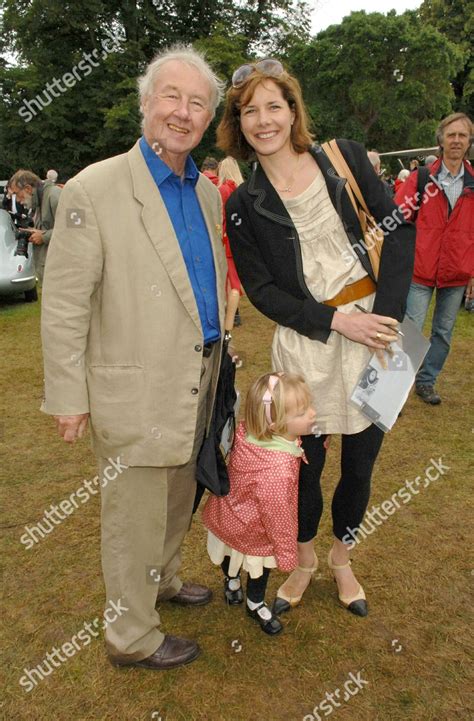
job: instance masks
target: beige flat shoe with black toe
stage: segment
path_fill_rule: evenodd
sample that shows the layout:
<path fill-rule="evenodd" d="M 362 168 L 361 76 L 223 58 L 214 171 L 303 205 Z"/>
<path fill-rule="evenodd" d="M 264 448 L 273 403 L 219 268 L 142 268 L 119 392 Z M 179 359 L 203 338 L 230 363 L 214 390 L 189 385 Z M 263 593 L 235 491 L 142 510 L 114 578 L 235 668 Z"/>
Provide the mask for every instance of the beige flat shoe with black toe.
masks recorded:
<path fill-rule="evenodd" d="M 278 590 L 272 608 L 273 613 L 278 615 L 288 611 L 299 604 L 312 579 L 312 575 L 316 572 L 319 563 L 316 554 L 314 554 L 314 559 L 313 566 L 309 568 L 298 566 L 296 568 L 288 578 L 287 581 L 290 579 L 292 574 L 296 571 L 298 571 L 309 574 L 309 579 L 304 592 L 298 596 L 290 596 L 283 591 L 283 585 Z"/>
<path fill-rule="evenodd" d="M 364 590 L 360 584 L 359 586 L 359 590 L 354 596 L 350 597 L 339 595 L 338 596 L 340 603 L 348 610 L 355 615 L 363 617 L 368 616 L 368 609 Z M 342 565 L 337 565 L 333 564 L 330 550 L 328 557 L 328 566 L 333 571 L 341 570 L 351 566 L 351 561 Z M 333 573 L 334 580 L 337 585 L 337 581 Z"/>

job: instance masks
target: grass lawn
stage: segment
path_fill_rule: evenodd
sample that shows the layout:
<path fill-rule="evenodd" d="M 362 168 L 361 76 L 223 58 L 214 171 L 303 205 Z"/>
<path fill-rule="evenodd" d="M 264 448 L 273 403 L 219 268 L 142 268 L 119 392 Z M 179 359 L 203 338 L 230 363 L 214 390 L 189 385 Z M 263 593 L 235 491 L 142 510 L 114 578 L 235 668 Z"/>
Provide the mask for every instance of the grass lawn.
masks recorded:
<path fill-rule="evenodd" d="M 58 438 L 52 420 L 38 411 L 42 394 L 42 363 L 39 332 L 40 303 L 7 302 L 0 307 L 1 390 L 4 403 L 0 425 L 1 472 L 3 483 L 3 537 L 4 699 L 0 709 L 0 719 L 46 721 L 102 719 L 176 721 L 306 721 L 331 716 L 339 721 L 471 721 L 474 717 L 471 615 L 474 574 L 471 551 L 473 467 L 473 316 L 460 311 L 452 351 L 438 385 L 444 403 L 431 408 L 412 395 L 395 428 L 387 436 L 375 469 L 370 507 L 390 498 L 406 481 L 425 476 L 425 469 L 440 458 L 450 469 L 393 514 L 359 545 L 354 554 L 355 568 L 368 596 L 370 615 L 365 619 L 356 618 L 337 605 L 336 591 L 325 561 L 330 544 L 329 504 L 338 475 L 339 439 L 333 439 L 323 479 L 326 507 L 317 545 L 320 567 L 300 606 L 282 619 L 286 629 L 276 638 L 266 637 L 240 607 L 225 608 L 220 576 L 206 556 L 204 530 L 198 513 L 184 546 L 183 577 L 209 584 L 216 594 L 210 605 L 192 610 L 163 603 L 160 610 L 164 631 L 197 639 L 204 650 L 198 661 L 180 669 L 159 673 L 136 669 L 115 670 L 107 661 L 101 635 L 69 658 L 29 692 L 18 683 L 25 671 L 41 663 L 47 652 L 66 642 L 86 624 L 101 616 L 105 600 L 100 568 L 98 496 L 93 497 L 29 550 L 19 541 L 26 528 L 40 521 L 46 509 L 66 498 L 97 471 L 87 439 L 70 448 Z M 245 364 L 238 372 L 238 385 L 244 393 L 250 380 L 269 369 L 269 351 L 273 326 L 243 299 L 243 325 L 234 332 L 236 348 L 245 355 Z M 358 692 L 344 701 L 344 685 L 350 674 L 362 680 Z M 270 582 L 270 599 L 285 576 L 275 571 Z M 333 693 L 334 707 L 327 702 Z"/>

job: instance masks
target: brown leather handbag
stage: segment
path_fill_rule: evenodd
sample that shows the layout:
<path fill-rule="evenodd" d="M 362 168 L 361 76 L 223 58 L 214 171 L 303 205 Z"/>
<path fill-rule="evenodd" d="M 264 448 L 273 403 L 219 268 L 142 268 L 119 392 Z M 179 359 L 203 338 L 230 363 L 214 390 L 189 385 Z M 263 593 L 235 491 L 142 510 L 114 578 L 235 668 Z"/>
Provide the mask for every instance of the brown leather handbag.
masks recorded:
<path fill-rule="evenodd" d="M 349 167 L 340 150 L 335 139 L 325 143 L 321 146 L 339 176 L 347 180 L 346 187 L 349 196 L 361 226 L 364 238 L 364 246 L 367 251 L 376 281 L 378 279 L 380 260 L 384 235 L 376 220 L 370 212 L 352 172 Z"/>

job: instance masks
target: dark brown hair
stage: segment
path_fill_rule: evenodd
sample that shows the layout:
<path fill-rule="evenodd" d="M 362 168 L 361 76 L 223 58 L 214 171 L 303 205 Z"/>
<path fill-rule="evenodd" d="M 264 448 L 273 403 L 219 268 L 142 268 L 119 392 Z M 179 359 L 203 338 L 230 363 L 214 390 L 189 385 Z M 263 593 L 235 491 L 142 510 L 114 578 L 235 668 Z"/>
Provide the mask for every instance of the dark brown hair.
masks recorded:
<path fill-rule="evenodd" d="M 206 156 L 201 166 L 201 172 L 212 170 L 217 170 L 219 163 L 214 157 L 210 156 Z"/>
<path fill-rule="evenodd" d="M 241 87 L 235 88 L 231 86 L 226 95 L 226 103 L 222 119 L 217 129 L 217 146 L 227 154 L 243 161 L 251 159 L 255 154 L 253 149 L 247 142 L 240 128 L 240 114 L 242 107 L 248 104 L 254 93 L 257 86 L 268 81 L 274 82 L 280 89 L 284 98 L 295 115 L 295 119 L 291 129 L 291 141 L 294 149 L 299 153 L 305 152 L 313 142 L 313 136 L 309 130 L 310 122 L 304 103 L 301 89 L 298 80 L 285 71 L 282 75 L 275 77 L 267 75 L 255 69 Z"/>

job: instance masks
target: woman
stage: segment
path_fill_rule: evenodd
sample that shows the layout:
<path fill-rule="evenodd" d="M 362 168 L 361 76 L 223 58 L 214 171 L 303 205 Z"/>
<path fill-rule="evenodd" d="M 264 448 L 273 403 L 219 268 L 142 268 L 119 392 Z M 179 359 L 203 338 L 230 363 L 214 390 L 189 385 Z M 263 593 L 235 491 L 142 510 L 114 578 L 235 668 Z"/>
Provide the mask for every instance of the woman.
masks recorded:
<path fill-rule="evenodd" d="M 238 162 L 231 156 L 225 158 L 219 163 L 217 172 L 218 176 L 217 186 L 221 196 L 223 207 L 223 241 L 225 248 L 228 267 L 228 277 L 227 282 L 231 289 L 237 289 L 241 294 L 241 285 L 232 255 L 226 228 L 226 218 L 225 209 L 227 201 L 236 188 L 243 183 L 243 179 Z M 239 309 L 236 310 L 234 325 L 241 325 L 241 321 Z"/>
<path fill-rule="evenodd" d="M 340 139 L 339 145 L 375 218 L 396 229 L 385 234 L 377 285 L 369 258 L 360 242 L 363 233 L 344 186 L 322 149 L 313 143 L 299 85 L 278 61 L 270 59 L 244 66 L 235 71 L 218 132 L 218 146 L 240 160 L 257 159 L 251 177 L 234 192 L 227 202 L 227 229 L 239 276 L 253 305 L 278 324 L 272 345 L 273 368 L 303 374 L 311 387 L 317 411 L 319 433 L 303 438 L 303 445 L 309 464 L 300 470 L 299 495 L 298 567 L 278 590 L 274 610 L 281 613 L 299 602 L 318 564 L 313 545 L 322 512 L 320 477 L 324 466 L 327 434 L 342 433 L 341 476 L 333 497 L 332 506 L 334 541 L 327 560 L 336 580 L 340 602 L 355 615 L 367 615 L 366 595 L 350 568 L 348 531 L 359 526 L 368 504 L 372 471 L 384 434 L 348 402 L 358 377 L 374 350 L 381 356 L 396 338 L 395 327 L 403 318 L 412 273 L 415 233 L 386 194 L 360 143 Z M 355 302 L 369 312 L 357 312 Z"/>
<path fill-rule="evenodd" d="M 226 202 L 228 198 L 236 188 L 244 182 L 240 168 L 236 160 L 232 157 L 228 156 L 221 161 L 218 166 L 218 179 L 219 177 L 218 187 L 227 189 L 226 196 L 221 192 L 223 198 L 223 202 Z"/>

